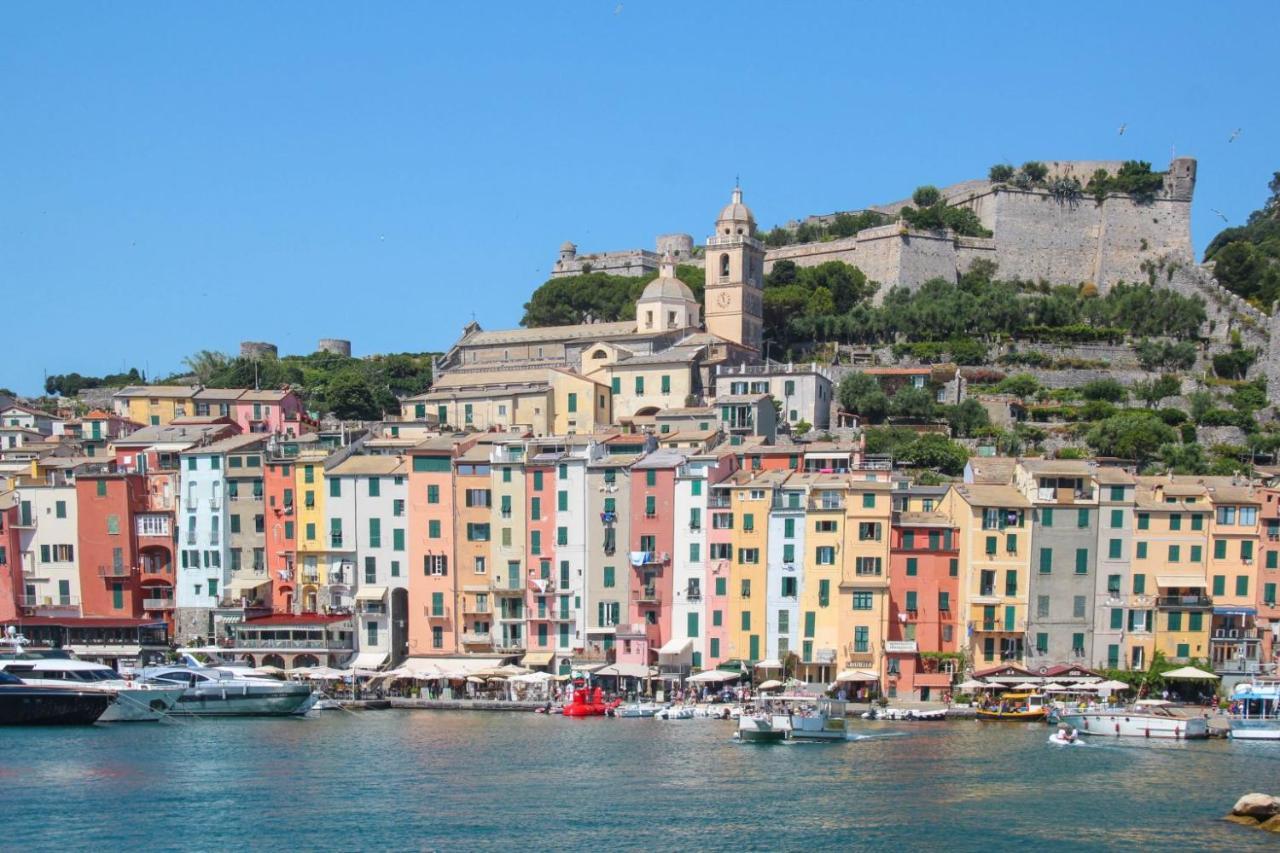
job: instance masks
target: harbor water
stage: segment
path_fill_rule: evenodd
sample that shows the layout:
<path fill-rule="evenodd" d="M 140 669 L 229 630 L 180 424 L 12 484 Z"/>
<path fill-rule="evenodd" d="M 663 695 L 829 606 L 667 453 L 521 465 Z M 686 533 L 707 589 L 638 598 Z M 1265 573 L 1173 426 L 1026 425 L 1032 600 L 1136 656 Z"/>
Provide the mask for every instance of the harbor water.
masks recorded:
<path fill-rule="evenodd" d="M 333 712 L 296 719 L 196 719 L 170 723 L 15 729 L 0 732 L 0 783 L 3 787 L 4 849 L 442 849 L 447 850 L 580 848 L 750 850 L 947 848 L 957 850 L 1133 848 L 1275 850 L 1274 836 L 1221 821 L 1239 795 L 1256 789 L 1280 793 L 1280 744 L 1208 741 L 1190 743 L 1093 740 L 1080 747 L 1050 746 L 1045 724 L 854 723 L 855 739 L 848 743 L 755 745 L 732 742 L 733 723 L 700 719 L 682 721 L 577 719 L 521 713 L 369 711 Z"/>

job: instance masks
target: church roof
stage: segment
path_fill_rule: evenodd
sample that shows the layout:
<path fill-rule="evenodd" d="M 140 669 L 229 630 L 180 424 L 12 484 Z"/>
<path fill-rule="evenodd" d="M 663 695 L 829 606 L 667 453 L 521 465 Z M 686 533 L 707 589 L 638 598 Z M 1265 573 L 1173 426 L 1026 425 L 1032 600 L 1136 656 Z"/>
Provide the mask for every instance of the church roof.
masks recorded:
<path fill-rule="evenodd" d="M 474 346 L 515 343 L 532 343 L 550 341 L 590 339 L 599 339 L 636 333 L 636 323 L 632 320 L 615 322 L 529 328 L 520 328 L 489 331 L 477 331 L 466 337 L 461 343 Z"/>
<path fill-rule="evenodd" d="M 730 204 L 723 208 L 717 221 L 726 221 L 755 222 L 752 212 L 742 201 L 742 192 L 740 187 L 734 187 Z"/>
<path fill-rule="evenodd" d="M 644 302 L 654 300 L 682 300 L 690 302 L 696 302 L 696 298 L 690 288 L 678 278 L 662 276 L 650 282 L 645 288 L 639 301 Z"/>

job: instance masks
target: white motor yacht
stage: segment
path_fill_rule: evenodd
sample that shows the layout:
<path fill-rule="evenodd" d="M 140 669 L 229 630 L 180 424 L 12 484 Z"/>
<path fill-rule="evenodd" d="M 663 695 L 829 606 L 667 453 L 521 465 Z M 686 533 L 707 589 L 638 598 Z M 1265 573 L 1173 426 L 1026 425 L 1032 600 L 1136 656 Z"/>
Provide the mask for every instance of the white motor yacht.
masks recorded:
<path fill-rule="evenodd" d="M 1280 740 L 1280 676 L 1256 676 L 1253 681 L 1237 684 L 1231 698 L 1238 711 L 1230 717 L 1229 736 L 1234 740 Z"/>
<path fill-rule="evenodd" d="M 93 690 L 117 694 L 117 698 L 98 718 L 98 722 L 119 722 L 156 721 L 171 713 L 183 691 L 181 687 L 144 684 L 129 679 L 105 665 L 54 654 L 24 653 L 13 657 L 0 659 L 0 669 L 17 676 L 30 685 L 48 687 L 73 687 L 80 690 Z"/>
<path fill-rule="evenodd" d="M 750 714 L 744 712 L 738 719 L 738 729 L 736 735 L 738 739 L 744 742 L 777 742 L 786 739 L 791 729 L 789 716 L 785 714 L 773 714 L 762 712 Z"/>
<path fill-rule="evenodd" d="M 1131 708 L 1104 708 L 1096 710 L 1068 711 L 1061 714 L 1061 721 L 1075 729 L 1082 735 L 1094 735 L 1151 738 L 1193 739 L 1208 737 L 1208 723 L 1204 717 L 1186 717 L 1175 714 L 1169 708 L 1171 703 L 1161 700 L 1140 700 Z"/>
<path fill-rule="evenodd" d="M 285 716 L 305 714 L 316 700 L 311 687 L 302 683 L 284 681 L 250 672 L 242 668 L 202 664 L 188 656 L 185 664 L 146 668 L 141 673 L 148 683 L 183 688 L 172 714 L 195 716 Z"/>

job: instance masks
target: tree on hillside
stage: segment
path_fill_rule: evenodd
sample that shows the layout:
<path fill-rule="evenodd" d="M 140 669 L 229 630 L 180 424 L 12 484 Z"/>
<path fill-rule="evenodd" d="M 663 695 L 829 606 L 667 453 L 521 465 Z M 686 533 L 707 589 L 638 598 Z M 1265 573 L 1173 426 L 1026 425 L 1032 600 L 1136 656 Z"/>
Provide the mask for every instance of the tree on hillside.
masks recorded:
<path fill-rule="evenodd" d="M 953 436 L 966 437 L 972 437 L 980 431 L 989 427 L 991 423 L 988 411 L 980 402 L 972 398 L 968 398 L 957 405 L 944 407 L 944 416 L 951 428 Z"/>
<path fill-rule="evenodd" d="M 1086 435 L 1086 442 L 1100 455 L 1136 460 L 1141 467 L 1155 457 L 1162 446 L 1177 441 L 1177 433 L 1153 413 L 1146 411 L 1126 411 L 1112 416 L 1096 424 Z"/>
<path fill-rule="evenodd" d="M 182 363 L 187 366 L 195 378 L 197 383 L 201 385 L 208 385 L 218 371 L 224 368 L 229 360 L 225 354 L 205 349 L 185 358 Z"/>
<path fill-rule="evenodd" d="M 919 435 L 915 440 L 900 451 L 897 460 L 911 467 L 931 468 L 952 476 L 956 476 L 962 473 L 967 462 L 968 456 L 967 452 L 963 447 L 941 435 L 934 433 Z"/>
<path fill-rule="evenodd" d="M 1215 263 L 1215 277 L 1226 288 L 1268 311 L 1276 300 L 1280 298 L 1280 172 L 1274 172 L 1268 187 L 1271 193 L 1262 208 L 1251 213 L 1245 225 L 1226 228 L 1211 241 L 1205 252 L 1204 260 Z"/>
<path fill-rule="evenodd" d="M 930 420 L 936 415 L 937 406 L 934 393 L 927 388 L 916 388 L 908 386 L 904 386 L 897 391 L 890 400 L 890 413 L 895 417 L 905 418 L 917 420 Z"/>
<path fill-rule="evenodd" d="M 870 423 L 878 423 L 884 420 L 889 410 L 889 399 L 874 378 L 862 373 L 849 373 L 841 381 L 837 390 L 837 398 L 841 406 L 845 411 L 854 413 Z"/>
<path fill-rule="evenodd" d="M 373 392 L 363 376 L 356 369 L 349 369 L 336 374 L 328 384 L 326 391 L 326 400 L 330 411 L 340 418 L 350 420 L 375 420 L 381 418 L 383 413 L 378 405 Z"/>
<path fill-rule="evenodd" d="M 619 276 L 596 272 L 591 272 L 580 275 L 552 278 L 537 288 L 527 303 L 521 325 L 529 328 L 562 325 L 573 325 L 588 322 L 614 322 L 635 319 L 635 304 L 647 284 L 658 277 L 656 273 L 646 277 Z M 688 286 L 700 304 L 704 300 L 705 274 L 701 267 L 677 265 L 676 276 Z"/>
<path fill-rule="evenodd" d="M 1181 389 L 1181 382 L 1175 375 L 1165 374 L 1154 380 L 1137 382 L 1133 384 L 1132 389 L 1135 397 L 1143 402 L 1149 408 L 1155 408 L 1161 400 L 1179 394 Z"/>

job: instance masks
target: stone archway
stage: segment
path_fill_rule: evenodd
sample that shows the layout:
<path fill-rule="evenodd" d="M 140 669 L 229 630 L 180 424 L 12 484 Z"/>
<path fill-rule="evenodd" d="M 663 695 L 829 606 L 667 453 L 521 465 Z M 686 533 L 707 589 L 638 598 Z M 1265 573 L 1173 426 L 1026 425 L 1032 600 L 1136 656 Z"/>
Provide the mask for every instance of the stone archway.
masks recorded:
<path fill-rule="evenodd" d="M 263 656 L 262 663 L 263 666 L 271 666 L 283 669 L 285 668 L 285 662 L 283 656 L 276 654 L 267 654 Z"/>
<path fill-rule="evenodd" d="M 319 665 L 319 660 L 315 655 L 309 654 L 301 654 L 294 656 L 291 667 L 295 669 L 305 667 L 315 667 Z"/>

